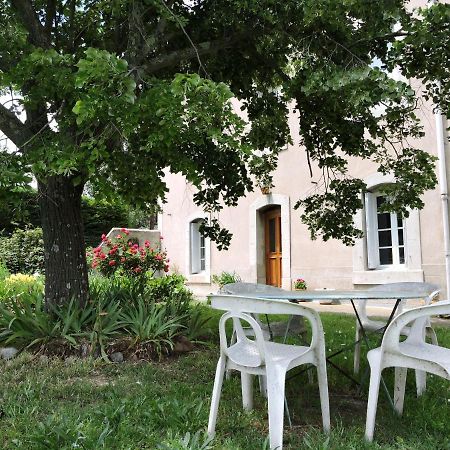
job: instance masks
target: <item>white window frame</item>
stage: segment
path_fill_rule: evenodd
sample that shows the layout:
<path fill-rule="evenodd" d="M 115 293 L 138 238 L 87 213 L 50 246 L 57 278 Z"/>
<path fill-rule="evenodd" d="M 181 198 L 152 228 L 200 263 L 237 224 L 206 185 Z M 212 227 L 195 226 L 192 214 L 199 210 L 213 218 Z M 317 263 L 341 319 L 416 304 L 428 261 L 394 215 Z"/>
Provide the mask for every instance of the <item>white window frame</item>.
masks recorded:
<path fill-rule="evenodd" d="M 367 212 L 370 208 L 366 208 L 357 212 L 354 217 L 354 225 L 365 232 L 365 236 L 355 242 L 353 249 L 353 267 L 352 280 L 354 285 L 368 285 L 395 282 L 424 282 L 424 275 L 422 267 L 422 262 L 420 236 L 420 215 L 417 209 L 409 211 L 409 217 L 403 219 L 405 255 L 405 264 L 391 265 L 382 266 L 377 263 L 377 256 L 378 248 L 370 245 L 370 238 L 366 239 L 368 234 L 377 232 L 377 220 Z M 377 172 L 364 179 L 369 193 L 376 193 L 384 185 L 394 183 L 396 179 L 391 175 L 383 175 Z M 366 207 L 366 199 L 364 195 L 361 200 Z M 372 214 L 377 209 L 371 208 Z"/>
<path fill-rule="evenodd" d="M 190 274 L 198 274 L 205 271 L 205 238 L 200 232 L 200 227 L 204 220 L 205 219 L 197 219 L 190 222 Z"/>
<path fill-rule="evenodd" d="M 405 267 L 407 259 L 407 232 L 405 218 L 402 219 L 403 225 L 403 235 L 404 243 L 402 246 L 404 250 L 404 263 L 400 263 L 400 247 L 398 239 L 398 214 L 394 212 L 390 213 L 391 228 L 384 230 L 378 230 L 378 216 L 377 198 L 386 196 L 378 192 L 366 192 L 365 197 L 366 229 L 367 260 L 368 269 L 392 268 L 396 266 Z M 392 264 L 381 264 L 379 250 L 382 248 L 391 248 L 393 260 Z M 379 240 L 379 231 L 386 231 L 389 230 L 391 234 L 392 245 L 388 247 L 380 247 Z"/>
<path fill-rule="evenodd" d="M 210 239 L 202 236 L 199 231 L 200 224 L 204 221 L 208 221 L 208 216 L 203 213 L 196 213 L 187 218 L 186 237 L 186 252 L 185 275 L 189 283 L 210 283 L 210 260 L 211 246 Z M 202 247 L 204 251 L 202 256 Z"/>

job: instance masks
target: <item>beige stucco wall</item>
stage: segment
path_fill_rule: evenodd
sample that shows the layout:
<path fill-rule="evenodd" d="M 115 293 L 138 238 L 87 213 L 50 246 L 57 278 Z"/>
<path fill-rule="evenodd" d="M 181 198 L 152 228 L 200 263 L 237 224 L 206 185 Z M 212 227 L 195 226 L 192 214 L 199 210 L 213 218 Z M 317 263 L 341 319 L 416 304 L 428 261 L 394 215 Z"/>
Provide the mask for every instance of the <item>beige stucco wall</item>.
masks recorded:
<path fill-rule="evenodd" d="M 293 279 L 301 277 L 307 281 L 309 288 L 358 288 L 362 284 L 354 284 L 354 249 L 334 240 L 324 242 L 320 239 L 311 241 L 307 227 L 300 222 L 300 212 L 293 209 L 297 200 L 311 193 L 315 187 L 314 183 L 320 176 L 318 169 L 313 167 L 313 178 L 310 177 L 305 153 L 299 145 L 297 119 L 293 115 L 290 122 L 294 144 L 280 153 L 279 164 L 274 176 L 274 187 L 271 195 L 263 195 L 257 188 L 245 198 L 241 199 L 236 207 L 224 209 L 220 214 L 220 223 L 234 234 L 229 251 L 219 251 L 210 243 L 209 269 L 204 275 L 189 276 L 189 244 L 188 223 L 196 217 L 205 217 L 201 209 L 193 204 L 192 198 L 194 190 L 181 175 L 167 174 L 166 179 L 169 189 L 160 224 L 165 246 L 171 260 L 172 269 L 187 276 L 194 291 L 202 295 L 215 291 L 216 287 L 209 284 L 210 276 L 224 271 L 237 272 L 245 282 L 263 281 L 256 276 L 264 261 L 263 257 L 256 258 L 255 243 L 258 225 L 254 219 L 258 207 L 271 202 L 272 198 L 282 199 L 282 220 L 289 236 L 283 236 L 283 258 L 290 256 L 289 273 L 283 268 L 283 288 L 290 288 Z M 415 271 L 411 279 L 406 271 L 403 279 L 401 273 L 390 279 L 387 269 L 380 280 L 391 281 L 426 281 L 438 284 L 445 290 L 445 270 L 442 209 L 438 184 L 435 189 L 423 195 L 425 206 L 418 216 L 418 237 L 420 244 L 421 271 Z M 425 137 L 418 142 L 409 143 L 436 155 L 435 119 L 430 105 L 423 104 L 418 113 L 425 130 Z M 368 161 L 352 160 L 349 164 L 349 173 L 363 179 L 369 178 L 376 173 L 376 165 Z M 450 171 L 447 167 L 448 177 L 450 181 Z"/>

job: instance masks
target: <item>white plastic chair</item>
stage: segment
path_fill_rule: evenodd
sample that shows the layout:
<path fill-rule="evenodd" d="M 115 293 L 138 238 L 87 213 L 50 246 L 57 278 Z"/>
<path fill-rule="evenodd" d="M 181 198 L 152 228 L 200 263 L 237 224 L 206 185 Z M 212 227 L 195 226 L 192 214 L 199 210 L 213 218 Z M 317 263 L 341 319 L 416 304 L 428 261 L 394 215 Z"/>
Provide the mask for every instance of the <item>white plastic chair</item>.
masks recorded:
<path fill-rule="evenodd" d="M 242 401 L 244 409 L 249 410 L 253 408 L 252 381 L 253 375 L 262 375 L 267 377 L 270 450 L 282 450 L 284 411 L 285 385 L 286 371 L 303 364 L 314 364 L 317 369 L 324 431 L 330 430 L 330 419 L 324 336 L 321 321 L 317 312 L 300 305 L 278 300 L 270 300 L 238 296 L 215 295 L 211 297 L 212 308 L 228 311 L 221 317 L 219 324 L 220 346 L 220 356 L 217 366 L 212 396 L 208 428 L 209 435 L 214 436 L 222 384 L 225 371 L 229 369 L 238 370 L 241 374 Z M 260 326 L 251 314 L 286 314 L 306 317 L 311 324 L 312 338 L 310 346 L 301 346 L 282 344 L 265 340 Z M 229 345 L 224 327 L 228 320 L 232 320 L 237 337 L 236 343 Z M 242 327 L 241 320 L 245 322 L 253 329 L 254 340 L 248 339 Z"/>
<path fill-rule="evenodd" d="M 302 339 L 305 339 L 307 330 L 302 316 L 290 317 L 288 323 L 283 321 L 269 323 L 260 318 L 258 314 L 251 314 L 257 322 L 261 329 L 265 340 L 272 340 L 276 337 L 283 337 L 285 342 L 288 335 L 300 335 Z M 265 294 L 278 295 L 280 300 L 287 294 L 290 294 L 291 292 L 269 285 L 257 283 L 241 282 L 237 282 L 224 285 L 218 293 L 228 295 L 245 296 L 249 295 L 263 298 Z M 259 381 L 260 391 L 263 396 L 267 397 L 267 385 L 265 376 L 259 376 Z M 246 336 L 253 337 L 253 331 L 251 327 L 242 327 Z M 231 340 L 231 344 L 236 343 L 236 332 L 234 329 Z M 308 371 L 308 379 L 311 384 L 313 381 L 313 375 L 311 371 Z M 229 379 L 231 375 L 231 370 L 227 370 L 225 379 Z"/>
<path fill-rule="evenodd" d="M 264 298 L 265 294 L 278 295 L 280 300 L 287 294 L 291 294 L 292 292 L 274 286 L 257 283 L 237 282 L 224 285 L 218 294 L 222 294 L 242 296 L 248 296 Z M 302 335 L 303 338 L 307 331 L 302 317 L 291 318 L 287 327 L 286 322 L 272 322 L 270 325 L 256 315 L 254 315 L 263 332 L 265 339 L 268 340 L 272 337 L 285 337 L 288 335 Z M 251 330 L 247 332 L 251 334 Z"/>
<path fill-rule="evenodd" d="M 400 290 L 408 292 L 425 292 L 428 294 L 424 299 L 425 306 L 429 304 L 438 297 L 440 291 L 438 286 L 429 283 L 417 282 L 403 282 L 399 283 L 390 283 L 376 286 L 368 290 L 375 292 L 380 291 Z M 367 300 L 359 300 L 354 303 L 365 331 L 374 332 L 382 332 L 387 323 L 386 321 L 375 320 L 371 319 L 367 316 Z M 361 342 L 363 335 L 362 330 L 359 322 L 356 318 L 356 328 L 354 362 L 354 373 L 358 374 L 360 366 Z M 438 345 L 436 335 L 429 322 L 426 329 L 427 333 L 433 344 Z M 397 308 L 396 315 L 400 314 L 403 309 L 404 301 L 402 301 Z M 408 336 L 410 331 L 410 327 L 405 327 L 402 331 L 402 336 Z"/>
<path fill-rule="evenodd" d="M 368 442 L 372 441 L 374 431 L 380 381 L 383 369 L 390 367 L 395 367 L 394 405 L 397 412 L 401 415 L 403 410 L 407 369 L 410 368 L 423 373 L 429 372 L 446 379 L 450 380 L 450 349 L 431 344 L 425 343 L 425 329 L 431 315 L 450 314 L 450 301 L 442 301 L 435 304 L 420 307 L 404 312 L 395 318 L 386 330 L 381 346 L 368 352 L 368 358 L 371 370 L 365 437 Z M 405 341 L 400 342 L 404 327 L 412 322 L 413 320 L 409 335 Z"/>

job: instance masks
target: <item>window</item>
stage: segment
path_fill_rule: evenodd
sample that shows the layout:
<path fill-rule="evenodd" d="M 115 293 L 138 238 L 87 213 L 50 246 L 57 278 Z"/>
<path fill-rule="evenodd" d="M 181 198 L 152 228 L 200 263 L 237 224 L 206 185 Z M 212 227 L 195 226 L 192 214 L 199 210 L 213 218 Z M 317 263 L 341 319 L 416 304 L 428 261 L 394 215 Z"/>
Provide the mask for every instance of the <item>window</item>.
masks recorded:
<path fill-rule="evenodd" d="M 196 274 L 205 271 L 206 267 L 206 247 L 205 238 L 200 232 L 200 226 L 204 221 L 204 219 L 196 219 L 190 223 L 190 274 Z"/>
<path fill-rule="evenodd" d="M 394 266 L 405 266 L 405 232 L 404 219 L 395 212 L 383 212 L 381 207 L 385 201 L 385 197 L 379 194 L 373 193 L 366 193 L 366 213 L 368 269 L 386 268 Z"/>

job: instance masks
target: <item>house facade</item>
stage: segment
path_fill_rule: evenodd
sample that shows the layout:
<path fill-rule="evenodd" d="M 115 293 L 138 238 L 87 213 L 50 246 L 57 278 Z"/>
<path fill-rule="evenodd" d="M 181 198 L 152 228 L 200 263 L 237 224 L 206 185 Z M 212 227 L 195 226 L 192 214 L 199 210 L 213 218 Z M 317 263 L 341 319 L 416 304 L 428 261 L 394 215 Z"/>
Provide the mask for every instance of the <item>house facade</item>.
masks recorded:
<path fill-rule="evenodd" d="M 364 196 L 364 208 L 354 218 L 356 224 L 365 234 L 352 248 L 334 240 L 311 240 L 308 228 L 300 221 L 300 211 L 294 209 L 295 202 L 313 192 L 320 174 L 318 169 L 313 167 L 313 177 L 310 176 L 305 152 L 298 142 L 298 120 L 293 114 L 290 121 L 293 144 L 280 152 L 278 168 L 274 174 L 274 186 L 268 194 L 257 189 L 240 200 L 236 207 L 223 209 L 219 217 L 221 224 L 234 234 L 228 251 L 218 251 L 213 243 L 201 236 L 198 230 L 200 222 L 209 218 L 192 200 L 195 189 L 180 175 L 168 174 L 166 179 L 169 190 L 159 223 L 165 246 L 171 260 L 171 269 L 184 275 L 193 291 L 201 296 L 217 290 L 217 286 L 211 285 L 211 276 L 225 271 L 237 273 L 243 281 L 265 283 L 292 290 L 294 279 L 303 278 L 310 289 L 321 288 L 346 289 L 361 288 L 389 282 L 424 281 L 438 284 L 446 292 L 448 278 L 448 222 L 447 195 L 450 176 L 450 157 L 445 160 L 445 154 L 449 151 L 446 133 L 449 123 L 442 117 L 434 114 L 432 106 L 424 104 L 419 113 L 426 136 L 412 144 L 438 157 L 436 167 L 439 183 L 434 189 L 425 193 L 423 199 L 425 206 L 422 210 L 412 210 L 408 218 L 403 218 L 394 213 L 382 213 L 379 209 L 383 201 L 379 191 L 381 186 L 394 182 L 394 177 L 378 174 L 376 165 L 366 160 L 349 160 L 349 174 L 361 178 L 366 182 L 368 191 Z"/>

